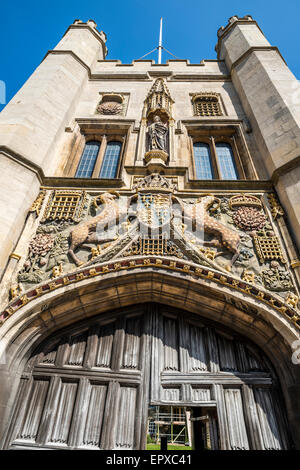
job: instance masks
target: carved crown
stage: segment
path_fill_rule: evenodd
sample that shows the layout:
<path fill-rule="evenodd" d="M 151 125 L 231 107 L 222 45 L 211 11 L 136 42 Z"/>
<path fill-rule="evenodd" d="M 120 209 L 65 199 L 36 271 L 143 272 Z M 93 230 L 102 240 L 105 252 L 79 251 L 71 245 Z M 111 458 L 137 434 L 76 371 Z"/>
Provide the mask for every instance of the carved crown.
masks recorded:
<path fill-rule="evenodd" d="M 261 208 L 262 204 L 261 200 L 257 197 L 253 195 L 245 194 L 239 194 L 232 197 L 229 202 L 230 208 L 233 209 L 237 207 L 244 206 L 253 207 L 257 207 Z"/>

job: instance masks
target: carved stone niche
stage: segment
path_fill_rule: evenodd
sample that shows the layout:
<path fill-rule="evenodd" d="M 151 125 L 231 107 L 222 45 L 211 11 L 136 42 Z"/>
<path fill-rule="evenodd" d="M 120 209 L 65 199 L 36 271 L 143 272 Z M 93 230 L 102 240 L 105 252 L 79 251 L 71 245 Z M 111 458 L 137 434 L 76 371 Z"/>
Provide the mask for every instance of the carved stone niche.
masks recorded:
<path fill-rule="evenodd" d="M 105 93 L 107 94 L 102 94 L 102 97 L 100 102 L 98 106 L 97 107 L 97 112 L 98 114 L 109 115 L 118 115 L 123 114 L 124 110 L 124 98 L 121 94 L 111 93 Z"/>
<path fill-rule="evenodd" d="M 159 170 L 161 167 L 165 167 L 169 157 L 169 133 L 168 116 L 163 112 L 158 111 L 158 112 L 151 114 L 150 118 L 147 121 L 146 148 L 147 150 L 145 154 L 145 162 L 149 170 L 152 172 Z"/>
<path fill-rule="evenodd" d="M 163 78 L 156 79 L 147 96 L 144 103 L 144 111 L 143 109 L 144 122 L 147 128 L 146 137 L 146 145 L 145 162 L 150 171 L 154 172 L 166 166 L 170 152 L 169 129 L 169 124 L 172 119 L 172 106 L 174 102 L 171 97 L 165 81 Z"/>

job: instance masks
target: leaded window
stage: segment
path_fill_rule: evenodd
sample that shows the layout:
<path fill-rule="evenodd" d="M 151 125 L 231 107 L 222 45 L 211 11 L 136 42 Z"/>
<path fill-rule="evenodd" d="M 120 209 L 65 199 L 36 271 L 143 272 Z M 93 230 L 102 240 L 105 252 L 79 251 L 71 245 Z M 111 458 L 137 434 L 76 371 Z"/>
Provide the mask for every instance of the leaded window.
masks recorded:
<path fill-rule="evenodd" d="M 208 144 L 199 142 L 195 142 L 194 145 L 194 156 L 195 160 L 196 178 L 198 179 L 209 180 L 213 179 L 213 171 L 211 161 L 211 157 L 210 148 Z"/>
<path fill-rule="evenodd" d="M 100 173 L 98 178 L 102 178 L 111 179 L 116 178 L 117 174 L 118 167 L 120 155 L 121 153 L 122 143 L 115 141 L 111 141 L 107 143 L 104 158 L 102 164 Z"/>
<path fill-rule="evenodd" d="M 201 142 L 197 141 L 193 143 L 194 170 L 195 178 L 199 180 L 210 180 L 214 179 L 233 180 L 239 179 L 239 171 L 238 171 L 235 159 L 236 157 L 230 144 L 226 142 L 221 142 L 215 143 L 215 139 L 211 136 L 207 142 Z"/>
<path fill-rule="evenodd" d="M 236 167 L 233 153 L 232 149 L 230 145 L 226 143 L 216 143 L 216 151 L 220 170 L 221 176 L 220 174 L 221 179 L 230 180 L 238 180 L 238 175 Z"/>
<path fill-rule="evenodd" d="M 80 178 L 91 178 L 93 173 L 99 151 L 100 145 L 99 141 L 91 141 L 86 143 L 84 150 L 82 154 L 80 162 L 77 169 L 75 177 Z"/>

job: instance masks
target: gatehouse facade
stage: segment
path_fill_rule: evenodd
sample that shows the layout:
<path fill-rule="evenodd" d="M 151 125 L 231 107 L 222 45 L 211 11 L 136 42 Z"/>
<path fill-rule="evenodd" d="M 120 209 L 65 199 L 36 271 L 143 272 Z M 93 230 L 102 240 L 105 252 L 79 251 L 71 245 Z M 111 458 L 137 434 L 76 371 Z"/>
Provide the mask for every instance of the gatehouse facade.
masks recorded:
<path fill-rule="evenodd" d="M 48 52 L 40 65 L 0 115 L 0 221 L 1 225 L 0 346 L 0 445 L 2 449 L 146 449 L 150 441 L 158 445 L 163 435 L 171 442 L 199 449 L 226 450 L 275 450 L 300 448 L 300 334 L 299 292 L 300 270 L 300 217 L 299 162 L 300 124 L 299 83 L 286 65 L 277 47 L 272 47 L 254 19 L 231 17 L 227 25 L 218 30 L 217 59 L 192 64 L 187 60 L 171 60 L 162 65 L 145 59 L 123 64 L 117 60 L 107 60 L 106 36 L 93 21 L 74 20 L 55 49 Z"/>

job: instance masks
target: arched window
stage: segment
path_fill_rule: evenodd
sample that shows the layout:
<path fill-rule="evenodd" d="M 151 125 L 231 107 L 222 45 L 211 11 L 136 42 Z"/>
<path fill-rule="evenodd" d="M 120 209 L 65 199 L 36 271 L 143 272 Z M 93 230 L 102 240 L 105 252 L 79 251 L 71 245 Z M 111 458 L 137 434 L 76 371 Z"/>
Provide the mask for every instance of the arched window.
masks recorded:
<path fill-rule="evenodd" d="M 107 144 L 105 153 L 100 173 L 98 178 L 105 178 L 109 179 L 116 178 L 117 174 L 119 160 L 121 152 L 122 143 L 117 141 L 111 141 L 107 143 Z"/>
<path fill-rule="evenodd" d="M 210 148 L 208 144 L 200 142 L 195 142 L 193 148 L 194 146 L 194 154 L 196 174 L 197 179 L 209 180 L 213 179 L 213 171 L 212 167 L 211 158 Z"/>
<path fill-rule="evenodd" d="M 220 170 L 221 176 L 220 174 L 221 179 L 230 180 L 238 180 L 238 173 L 236 167 L 233 153 L 232 149 L 230 145 L 226 143 L 216 143 L 216 151 Z"/>
<path fill-rule="evenodd" d="M 91 178 L 92 176 L 95 165 L 99 151 L 100 145 L 99 141 L 91 141 L 86 143 L 84 150 L 82 154 L 80 162 L 77 169 L 75 177 L 80 178 Z"/>

